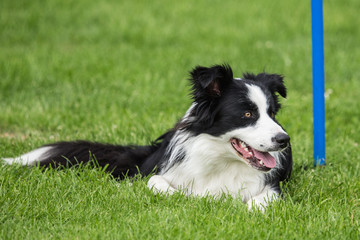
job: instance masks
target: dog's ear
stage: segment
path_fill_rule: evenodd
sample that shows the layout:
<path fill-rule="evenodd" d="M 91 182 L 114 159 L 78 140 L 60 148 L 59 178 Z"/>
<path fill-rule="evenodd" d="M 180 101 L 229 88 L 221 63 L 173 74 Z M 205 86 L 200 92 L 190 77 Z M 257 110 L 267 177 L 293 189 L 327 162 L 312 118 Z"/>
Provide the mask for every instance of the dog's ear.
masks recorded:
<path fill-rule="evenodd" d="M 217 98 L 221 96 L 225 88 L 230 84 L 233 79 L 233 75 L 232 70 L 229 65 L 216 65 L 208 68 L 206 67 L 198 66 L 191 71 L 190 73 L 194 100 L 198 100 L 206 98 Z"/>
<path fill-rule="evenodd" d="M 278 93 L 284 98 L 286 98 L 287 94 L 287 92 L 286 88 L 284 84 L 283 77 L 282 75 L 275 74 L 261 73 L 255 76 L 255 75 L 248 73 L 243 75 L 245 79 L 250 79 L 255 81 L 260 82 L 268 89 L 269 89 L 271 93 L 276 94 L 274 93 Z"/>

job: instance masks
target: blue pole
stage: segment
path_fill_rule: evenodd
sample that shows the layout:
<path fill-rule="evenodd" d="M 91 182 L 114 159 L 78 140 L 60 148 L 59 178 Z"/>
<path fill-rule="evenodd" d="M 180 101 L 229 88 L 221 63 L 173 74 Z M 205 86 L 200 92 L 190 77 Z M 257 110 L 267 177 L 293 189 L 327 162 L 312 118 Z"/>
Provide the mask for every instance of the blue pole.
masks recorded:
<path fill-rule="evenodd" d="M 312 45 L 312 55 L 313 89 L 313 130 L 314 152 L 314 165 L 317 166 L 321 165 L 325 165 L 325 111 L 324 88 L 324 49 L 323 26 L 323 4 L 322 0 L 311 0 Z"/>

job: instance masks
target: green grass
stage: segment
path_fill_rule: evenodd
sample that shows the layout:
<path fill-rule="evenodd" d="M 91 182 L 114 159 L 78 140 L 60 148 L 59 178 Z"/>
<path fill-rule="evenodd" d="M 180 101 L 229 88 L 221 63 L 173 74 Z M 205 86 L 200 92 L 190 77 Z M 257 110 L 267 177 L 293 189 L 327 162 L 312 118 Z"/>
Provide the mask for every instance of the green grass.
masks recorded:
<path fill-rule="evenodd" d="M 0 7 L 0 157 L 17 155 L 46 143 L 62 140 L 86 139 L 99 142 L 146 144 L 171 127 L 184 113 L 190 104 L 187 72 L 196 65 L 209 65 L 227 62 L 232 66 L 236 76 L 246 71 L 260 72 L 264 70 L 284 74 L 288 90 L 288 99 L 284 100 L 279 119 L 293 138 L 294 172 L 291 180 L 284 190 L 284 199 L 272 205 L 265 213 L 249 212 L 244 204 L 235 199 L 225 198 L 219 201 L 186 197 L 176 194 L 170 197 L 154 196 L 146 187 L 146 180 L 117 182 L 106 173 L 88 168 L 59 171 L 0 165 L 0 239 L 226 239 L 360 239 L 360 166 L 359 147 L 360 139 L 359 68 L 360 50 L 358 42 L 360 38 L 358 10 L 360 6 L 359 0 L 340 1 L 330 0 L 324 2 L 325 38 L 326 113 L 327 167 L 313 169 L 312 149 L 311 43 L 310 2 L 290 0 L 276 1 L 170 1 L 114 1 L 61 0 L 46 1 L 2 0 Z"/>

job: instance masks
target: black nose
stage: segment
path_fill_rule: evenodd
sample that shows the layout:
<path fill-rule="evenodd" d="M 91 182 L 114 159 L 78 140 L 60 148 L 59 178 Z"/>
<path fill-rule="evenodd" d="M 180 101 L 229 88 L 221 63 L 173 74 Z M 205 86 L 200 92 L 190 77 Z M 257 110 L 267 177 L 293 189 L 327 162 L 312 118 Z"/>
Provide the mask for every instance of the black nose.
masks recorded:
<path fill-rule="evenodd" d="M 279 133 L 272 139 L 274 143 L 275 142 L 278 143 L 281 148 L 283 148 L 287 147 L 290 141 L 290 139 L 289 135 L 288 135 L 284 133 Z"/>

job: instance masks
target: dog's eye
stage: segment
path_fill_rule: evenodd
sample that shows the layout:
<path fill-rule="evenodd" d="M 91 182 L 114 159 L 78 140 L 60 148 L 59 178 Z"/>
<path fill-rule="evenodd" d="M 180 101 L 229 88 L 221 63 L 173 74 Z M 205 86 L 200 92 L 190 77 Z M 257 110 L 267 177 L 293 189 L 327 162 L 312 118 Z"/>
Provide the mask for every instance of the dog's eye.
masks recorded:
<path fill-rule="evenodd" d="M 272 112 L 270 115 L 271 118 L 275 118 L 275 114 Z"/>
<path fill-rule="evenodd" d="M 244 117 L 249 118 L 251 118 L 253 116 L 252 112 L 248 111 L 244 113 Z"/>

